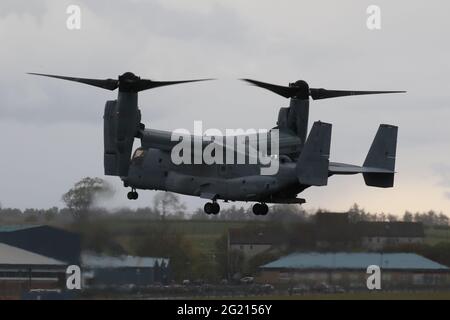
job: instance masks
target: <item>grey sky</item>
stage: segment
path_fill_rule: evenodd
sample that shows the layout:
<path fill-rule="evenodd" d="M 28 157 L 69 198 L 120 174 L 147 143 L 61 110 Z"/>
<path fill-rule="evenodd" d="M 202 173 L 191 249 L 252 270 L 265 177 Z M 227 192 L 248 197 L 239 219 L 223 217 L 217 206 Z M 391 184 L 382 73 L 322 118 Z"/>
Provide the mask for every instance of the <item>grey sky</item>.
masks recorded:
<path fill-rule="evenodd" d="M 333 99 L 311 103 L 311 121 L 318 120 L 333 122 L 332 160 L 361 164 L 380 122 L 399 125 L 399 137 L 396 188 L 384 190 L 365 187 L 362 177 L 332 177 L 327 188 L 309 188 L 303 195 L 308 201 L 307 208 L 346 209 L 355 201 L 367 209 L 402 214 L 404 210 L 420 210 L 435 209 L 450 213 L 450 126 L 450 84 L 449 37 L 450 23 L 447 17 L 450 6 L 448 1 L 312 1 L 211 0 L 181 1 L 171 0 L 149 1 L 57 1 L 4 1 L 0 1 L 0 98 L 0 145 L 3 155 L 0 159 L 0 200 L 3 205 L 19 208 L 61 206 L 60 197 L 74 182 L 85 176 L 103 176 L 102 115 L 105 100 L 114 99 L 116 93 L 71 83 L 29 76 L 24 72 L 39 72 L 98 78 L 114 77 L 126 71 L 132 71 L 144 77 L 164 80 L 215 76 L 218 81 L 157 89 L 139 95 L 145 125 L 160 129 L 193 128 L 193 120 L 203 120 L 206 127 L 229 128 L 269 128 L 275 124 L 279 107 L 287 105 L 288 101 L 275 95 L 233 80 L 246 77 L 283 84 L 300 79 L 306 79 L 311 86 L 337 89 L 408 90 L 408 94 Z M 382 28 L 379 32 L 366 29 L 366 7 L 374 3 L 381 7 Z M 82 29 L 70 32 L 66 26 L 68 4 L 80 5 L 82 12 Z M 119 191 L 110 206 L 130 205 L 118 179 L 109 179 Z M 133 206 L 142 206 L 151 203 L 151 192 L 141 192 L 141 197 Z M 183 197 L 192 206 L 203 204 L 202 200 Z"/>

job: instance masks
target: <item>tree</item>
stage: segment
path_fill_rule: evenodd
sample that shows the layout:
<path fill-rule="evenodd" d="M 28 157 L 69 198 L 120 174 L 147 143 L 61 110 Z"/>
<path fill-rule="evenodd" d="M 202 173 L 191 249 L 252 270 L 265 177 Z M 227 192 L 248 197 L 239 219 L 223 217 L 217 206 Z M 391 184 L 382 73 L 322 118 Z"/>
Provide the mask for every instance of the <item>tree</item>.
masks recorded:
<path fill-rule="evenodd" d="M 348 210 L 349 220 L 353 222 L 363 221 L 366 214 L 363 208 L 362 210 L 357 203 L 354 203 L 350 209 Z"/>
<path fill-rule="evenodd" d="M 438 217 L 438 224 L 442 226 L 448 226 L 449 224 L 449 217 L 448 217 L 441 212 Z"/>
<path fill-rule="evenodd" d="M 169 214 L 173 215 L 179 218 L 183 218 L 184 214 L 184 211 L 187 207 L 182 203 L 177 195 L 169 192 L 160 192 L 155 195 L 153 200 L 154 204 L 154 210 L 160 213 L 163 220 Z"/>
<path fill-rule="evenodd" d="M 277 204 L 270 207 L 270 213 L 267 217 L 269 220 L 276 221 L 295 222 L 306 221 L 310 218 L 307 213 L 302 207 L 298 205 L 286 204 Z"/>
<path fill-rule="evenodd" d="M 398 221 L 398 220 L 397 216 L 390 214 L 387 215 L 387 220 L 390 222 L 394 222 Z"/>
<path fill-rule="evenodd" d="M 403 221 L 406 222 L 413 222 L 414 218 L 412 213 L 408 211 L 405 211 L 405 212 L 403 216 Z"/>
<path fill-rule="evenodd" d="M 257 273 L 260 267 L 268 263 L 276 260 L 280 257 L 280 253 L 266 251 L 261 253 L 257 254 L 251 258 L 249 260 L 247 264 L 247 273 L 253 275 Z"/>
<path fill-rule="evenodd" d="M 130 244 L 133 254 L 139 256 L 162 257 L 170 259 L 169 265 L 173 276 L 175 280 L 180 281 L 186 279 L 190 279 L 194 276 L 192 271 L 199 260 L 196 254 L 195 249 L 192 245 L 191 241 L 186 237 L 184 232 L 176 229 L 170 228 L 170 222 L 164 221 L 153 225 L 146 229 L 146 233 L 142 236 L 134 237 Z"/>
<path fill-rule="evenodd" d="M 68 209 L 74 213 L 76 217 L 81 218 L 94 204 L 97 199 L 101 197 L 111 197 L 114 192 L 112 188 L 109 183 L 102 179 L 97 177 L 95 178 L 86 177 L 79 181 L 66 193 L 62 197 L 62 199 L 66 205 Z"/>

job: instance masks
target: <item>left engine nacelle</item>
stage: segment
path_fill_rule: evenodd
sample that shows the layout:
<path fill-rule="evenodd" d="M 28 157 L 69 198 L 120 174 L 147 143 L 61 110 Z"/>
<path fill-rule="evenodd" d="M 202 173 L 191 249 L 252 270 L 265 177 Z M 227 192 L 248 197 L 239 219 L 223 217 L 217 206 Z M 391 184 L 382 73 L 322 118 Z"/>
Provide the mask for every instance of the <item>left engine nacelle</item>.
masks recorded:
<path fill-rule="evenodd" d="M 137 107 L 132 110 L 120 111 L 117 100 L 106 102 L 104 114 L 104 167 L 105 175 L 120 176 L 127 176 L 130 163 L 130 159 L 132 151 L 134 139 L 139 131 L 141 117 L 139 109 Z"/>

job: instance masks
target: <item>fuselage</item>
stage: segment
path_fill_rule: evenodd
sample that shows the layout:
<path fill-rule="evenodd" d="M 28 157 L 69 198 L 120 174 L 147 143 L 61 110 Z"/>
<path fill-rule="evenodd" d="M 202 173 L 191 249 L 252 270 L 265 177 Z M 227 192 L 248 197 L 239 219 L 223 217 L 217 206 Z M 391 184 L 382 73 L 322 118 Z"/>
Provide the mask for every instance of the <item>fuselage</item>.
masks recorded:
<path fill-rule="evenodd" d="M 236 201 L 254 201 L 277 202 L 285 198 L 294 198 L 297 193 L 302 191 L 305 187 L 300 185 L 295 173 L 295 163 L 285 160 L 279 161 L 279 171 L 274 175 L 260 175 L 261 164 L 183 164 L 177 165 L 173 164 L 170 153 L 156 148 L 143 149 L 139 148 L 135 152 L 130 165 L 128 177 L 121 177 L 126 185 L 138 189 L 160 190 L 174 192 L 187 195 L 204 197 L 206 195 L 211 195 L 218 199 Z"/>

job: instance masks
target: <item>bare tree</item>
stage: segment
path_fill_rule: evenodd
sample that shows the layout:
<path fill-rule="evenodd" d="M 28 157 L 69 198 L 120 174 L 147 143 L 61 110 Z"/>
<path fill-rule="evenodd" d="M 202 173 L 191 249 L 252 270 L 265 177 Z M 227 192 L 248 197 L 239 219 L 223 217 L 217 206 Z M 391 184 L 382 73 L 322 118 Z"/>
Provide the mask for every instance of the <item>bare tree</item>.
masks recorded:
<path fill-rule="evenodd" d="M 186 206 L 182 203 L 177 195 L 169 192 L 158 192 L 154 197 L 153 201 L 154 203 L 154 210 L 160 213 L 162 219 L 165 219 L 167 215 L 172 215 L 183 219 L 184 213 L 185 208 L 186 210 Z"/>

